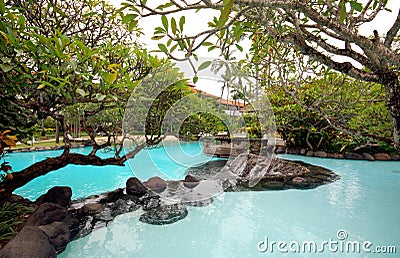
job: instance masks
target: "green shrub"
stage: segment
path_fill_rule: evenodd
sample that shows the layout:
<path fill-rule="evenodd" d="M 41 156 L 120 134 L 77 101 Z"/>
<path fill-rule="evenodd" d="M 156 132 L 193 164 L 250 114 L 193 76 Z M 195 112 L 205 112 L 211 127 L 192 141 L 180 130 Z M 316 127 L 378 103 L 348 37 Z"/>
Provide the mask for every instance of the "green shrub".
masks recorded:
<path fill-rule="evenodd" d="M 22 217 L 27 214 L 32 212 L 32 208 L 24 206 L 20 204 L 15 204 L 17 203 L 12 204 L 5 202 L 1 208 L 0 206 L 0 241 L 10 239 L 16 234 L 16 227 L 23 222 L 23 218 Z"/>

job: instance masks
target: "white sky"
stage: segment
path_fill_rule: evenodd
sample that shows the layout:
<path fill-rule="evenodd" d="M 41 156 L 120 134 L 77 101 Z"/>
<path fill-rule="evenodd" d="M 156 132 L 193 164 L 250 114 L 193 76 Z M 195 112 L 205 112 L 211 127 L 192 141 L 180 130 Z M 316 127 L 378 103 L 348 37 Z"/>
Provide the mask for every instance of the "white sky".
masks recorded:
<path fill-rule="evenodd" d="M 388 0 L 387 8 L 391 9 L 392 12 L 383 11 L 379 13 L 377 17 L 371 22 L 362 26 L 360 29 L 361 34 L 367 37 L 373 35 L 373 30 L 377 30 L 382 37 L 388 31 L 395 20 L 400 7 L 400 0 Z M 201 11 L 197 13 L 192 12 L 190 13 L 186 12 L 175 16 L 178 20 L 181 15 L 185 15 L 186 19 L 185 30 L 187 34 L 194 35 L 197 33 L 207 29 L 207 23 L 212 20 L 213 16 L 218 16 L 220 12 L 205 11 Z M 141 20 L 139 24 L 145 34 L 139 40 L 139 42 L 144 43 L 149 51 L 154 50 L 158 50 L 158 43 L 166 43 L 161 40 L 151 40 L 153 33 L 155 27 L 161 26 L 161 16 L 152 16 Z M 200 75 L 200 78 L 196 85 L 197 88 L 215 95 L 220 95 L 220 86 L 215 87 L 216 82 L 202 79 Z M 199 57 L 210 58 L 218 58 L 218 51 L 208 52 L 206 48 L 201 48 L 197 53 Z M 185 73 L 190 79 L 193 75 L 193 73 L 188 73 L 189 69 L 187 64 L 179 65 L 185 68 Z M 149 3 L 156 5 L 167 2 L 165 0 L 150 0 Z M 245 58 L 245 54 L 238 51 L 235 53 L 236 59 L 241 59 Z M 109 0 L 109 2 L 117 6 L 126 0 Z M 337 57 L 336 59 L 343 61 L 343 57 Z M 366 2 L 366 0 L 361 0 L 358 2 Z M 157 55 L 163 55 L 161 52 Z"/>

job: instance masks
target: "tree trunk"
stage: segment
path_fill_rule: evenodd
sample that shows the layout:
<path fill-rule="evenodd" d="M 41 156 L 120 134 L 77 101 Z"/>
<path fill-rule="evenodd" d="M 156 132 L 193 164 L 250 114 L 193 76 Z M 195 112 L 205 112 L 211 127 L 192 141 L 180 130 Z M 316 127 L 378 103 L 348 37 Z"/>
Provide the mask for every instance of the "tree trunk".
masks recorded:
<path fill-rule="evenodd" d="M 396 149 L 400 152 L 400 85 L 399 80 L 395 72 L 391 71 L 392 70 L 388 70 L 380 74 L 381 82 L 385 86 L 386 92 L 386 102 L 387 108 L 392 118 L 393 122 L 394 129 L 393 134 L 394 145 Z"/>
<path fill-rule="evenodd" d="M 42 137 L 46 136 L 46 134 L 44 126 L 44 119 L 41 119 L 41 135 Z"/>
<path fill-rule="evenodd" d="M 59 142 L 60 135 L 59 128 L 59 122 L 60 121 L 56 120 L 55 129 L 55 140 L 58 145 Z"/>
<path fill-rule="evenodd" d="M 116 158 L 109 158 L 103 159 L 97 156 L 93 155 L 94 156 L 80 154 L 76 153 L 65 153 L 60 156 L 53 158 L 48 158 L 32 165 L 18 172 L 13 172 L 13 179 L 4 181 L 0 185 L 0 189 L 4 189 L 0 194 L 0 199 L 6 198 L 11 195 L 14 190 L 25 185 L 26 184 L 37 177 L 44 175 L 52 171 L 59 169 L 68 165 L 68 164 L 85 165 L 93 165 L 97 166 L 114 165 L 124 166 L 124 161 L 126 161 L 126 157 Z"/>

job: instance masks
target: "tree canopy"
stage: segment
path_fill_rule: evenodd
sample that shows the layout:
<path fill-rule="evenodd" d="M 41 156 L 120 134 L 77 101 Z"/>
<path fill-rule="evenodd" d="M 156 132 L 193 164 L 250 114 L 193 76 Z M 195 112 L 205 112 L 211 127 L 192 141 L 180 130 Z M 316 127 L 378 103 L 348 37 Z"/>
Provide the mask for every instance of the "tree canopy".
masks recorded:
<path fill-rule="evenodd" d="M 0 183 L 1 194 L 5 196 L 36 177 L 70 164 L 91 165 L 123 165 L 126 160 L 135 156 L 145 145 L 138 145 L 136 149 L 122 155 L 122 142 L 113 141 L 111 136 L 120 131 L 124 108 L 128 99 L 136 85 L 154 68 L 169 61 L 150 56 L 145 49 L 135 42 L 135 38 L 140 31 L 134 23 L 126 24 L 122 13 L 118 13 L 115 8 L 103 1 L 8 1 L 0 0 L 0 93 L 2 100 L 7 100 L 10 104 L 5 107 L 9 110 L 15 107 L 32 112 L 40 119 L 50 116 L 61 124 L 64 133 L 65 149 L 61 156 L 44 160 L 13 174 L 13 180 L 6 180 Z M 70 129 L 69 125 L 71 116 L 79 117 L 80 121 L 79 127 L 85 130 L 91 139 L 86 143 L 93 147 L 93 151 L 86 155 L 70 152 L 71 144 L 68 135 Z M 97 151 L 116 143 L 115 156 L 107 158 L 101 158 L 96 155 Z M 100 132 L 108 135 L 108 140 L 104 143 L 97 142 L 95 137 Z"/>
<path fill-rule="evenodd" d="M 223 49 L 229 46 L 236 46 L 240 51 L 242 38 L 250 38 L 253 44 L 252 48 L 257 50 L 251 58 L 256 63 L 269 64 L 274 57 L 269 54 L 278 45 L 284 45 L 286 49 L 291 49 L 299 54 L 307 56 L 318 63 L 362 81 L 378 83 L 385 86 L 386 95 L 386 106 L 392 118 L 393 128 L 393 140 L 395 148 L 400 149 L 400 89 L 398 77 L 398 69 L 400 65 L 399 41 L 398 34 L 400 27 L 400 10 L 392 10 L 397 17 L 388 31 L 371 30 L 368 35 L 361 35 L 360 26 L 373 22 L 377 15 L 387 10 L 388 0 L 370 0 L 362 2 L 351 0 L 332 1 L 328 0 L 298 1 L 258 0 L 233 0 L 215 1 L 203 0 L 192 3 L 185 1 L 167 1 L 157 6 L 144 0 L 133 0 L 123 4 L 125 9 L 130 9 L 131 13 L 140 18 L 157 15 L 161 17 L 161 26 L 156 28 L 154 32 L 154 40 L 166 39 L 167 44 L 159 44 L 160 50 L 172 58 L 181 59 L 174 54 L 181 51 L 187 55 L 183 58 L 189 58 L 199 47 L 204 46 L 211 50 L 217 48 Z M 190 17 L 185 17 L 185 11 L 214 10 L 219 11 L 220 15 L 208 22 L 209 29 L 193 35 L 185 28 L 185 24 L 190 23 Z M 178 14 L 182 15 L 180 19 L 175 18 Z M 168 18 L 172 13 L 175 17 Z"/>

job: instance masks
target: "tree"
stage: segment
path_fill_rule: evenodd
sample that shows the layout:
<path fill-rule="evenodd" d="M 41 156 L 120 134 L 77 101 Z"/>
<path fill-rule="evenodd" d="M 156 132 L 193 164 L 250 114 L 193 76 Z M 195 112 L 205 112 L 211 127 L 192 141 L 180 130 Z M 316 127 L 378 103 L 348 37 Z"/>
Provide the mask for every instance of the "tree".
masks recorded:
<path fill-rule="evenodd" d="M 273 107 L 278 131 L 288 146 L 316 151 L 320 150 L 336 153 L 346 151 L 352 151 L 374 147 L 373 152 L 387 150 L 392 142 L 390 116 L 385 107 L 384 99 L 385 93 L 383 87 L 375 83 L 364 83 L 336 73 L 330 73 L 325 76 L 317 79 L 310 83 L 305 83 L 299 86 L 293 84 L 290 90 L 284 87 L 276 86 L 268 95 Z M 331 119 L 324 119 L 324 115 Z M 327 122 L 335 119 L 332 123 Z M 287 94 L 287 90 L 292 94 Z"/>
<path fill-rule="evenodd" d="M 209 46 L 214 44 L 209 42 L 213 35 L 217 35 L 217 40 L 224 40 L 224 34 L 232 27 L 239 28 L 232 32 L 236 35 L 232 44 L 238 43 L 243 36 L 253 34 L 255 27 L 261 34 L 268 35 L 276 41 L 284 43 L 323 65 L 362 81 L 379 83 L 385 86 L 386 96 L 386 106 L 392 118 L 393 126 L 393 139 L 395 148 L 400 151 L 400 86 L 398 75 L 400 60 L 398 34 L 400 27 L 400 11 L 395 9 L 397 16 L 395 21 L 387 32 L 372 30 L 369 38 L 359 33 L 360 26 L 370 23 L 380 13 L 386 10 L 388 0 L 370 0 L 360 3 L 355 0 L 343 0 L 339 1 L 323 0 L 304 1 L 252 0 L 232 0 L 216 1 L 202 0 L 195 3 L 189 3 L 185 1 L 171 1 L 158 6 L 149 6 L 145 0 L 134 0 L 125 4 L 125 8 L 131 8 L 135 14 L 144 17 L 155 15 L 161 15 L 163 27 L 156 28 L 155 35 L 158 39 L 166 37 L 171 41 L 177 42 L 177 46 L 171 43 L 169 49 L 164 45 L 159 48 L 170 56 L 178 49 L 190 55 L 202 45 Z M 169 23 L 165 15 L 180 13 L 191 10 L 215 10 L 220 11 L 220 16 L 209 22 L 210 29 L 194 35 L 188 35 L 183 32 L 183 25 L 186 19 L 181 17 L 178 28 L 175 18 L 171 18 Z M 346 57 L 345 61 L 338 61 L 337 56 Z M 270 45 L 264 45 L 265 53 Z"/>
<path fill-rule="evenodd" d="M 0 0 L 0 95 L 22 109 L 34 112 L 40 119 L 50 116 L 61 124 L 64 134 L 65 148 L 62 155 L 41 161 L 13 174 L 13 179 L 0 182 L 1 197 L 10 195 L 12 191 L 37 177 L 70 164 L 91 165 L 123 165 L 126 160 L 135 156 L 146 144 L 139 145 L 133 150 L 122 155 L 122 142 L 116 142 L 116 151 L 112 157 L 101 158 L 96 155 L 97 151 L 112 144 L 111 139 L 112 130 L 108 131 L 108 141 L 104 143 L 97 142 L 95 137 L 99 131 L 90 126 L 90 119 L 99 114 L 111 110 L 123 110 L 125 104 L 138 82 L 154 68 L 160 66 L 164 61 L 152 57 L 143 49 L 133 41 L 121 36 L 138 29 L 131 24 L 128 32 L 122 23 L 123 17 L 116 15 L 115 9 L 101 1 L 80 1 L 88 7 L 77 6 L 74 1 L 24 1 L 5 4 L 4 0 Z M 68 137 L 69 128 L 65 116 L 68 110 L 77 105 L 82 105 L 81 123 L 90 136 L 89 144 L 93 147 L 93 151 L 86 155 L 70 152 L 71 144 Z M 47 23 L 45 13 L 50 13 L 53 18 Z M 81 22 L 85 27 L 79 28 Z M 103 9 L 95 9 L 100 5 Z M 75 17 L 80 18 L 74 22 Z M 74 25 L 68 29 L 69 24 Z"/>

